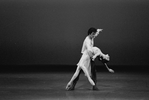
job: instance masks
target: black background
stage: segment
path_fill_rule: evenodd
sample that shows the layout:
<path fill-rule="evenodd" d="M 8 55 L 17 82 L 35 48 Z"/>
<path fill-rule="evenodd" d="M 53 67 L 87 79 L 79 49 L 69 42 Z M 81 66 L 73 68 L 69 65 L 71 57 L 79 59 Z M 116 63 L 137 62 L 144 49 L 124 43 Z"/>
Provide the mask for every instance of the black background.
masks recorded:
<path fill-rule="evenodd" d="M 87 35 L 87 32 L 90 27 L 101 28 L 104 30 L 95 40 L 95 45 L 101 49 L 103 53 L 108 53 L 111 58 L 109 65 L 149 65 L 148 57 L 149 53 L 149 1 L 147 0 L 1 0 L 0 3 L 0 65 L 28 65 L 33 64 L 66 65 L 75 65 L 79 61 L 81 54 L 81 50 L 82 44 L 84 40 Z"/>

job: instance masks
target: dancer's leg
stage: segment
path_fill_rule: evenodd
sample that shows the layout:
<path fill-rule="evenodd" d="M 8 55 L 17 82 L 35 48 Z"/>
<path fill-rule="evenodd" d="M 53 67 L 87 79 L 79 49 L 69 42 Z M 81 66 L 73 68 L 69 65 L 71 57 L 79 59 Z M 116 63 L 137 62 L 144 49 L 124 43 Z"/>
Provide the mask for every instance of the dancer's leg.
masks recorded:
<path fill-rule="evenodd" d="M 88 79 L 91 84 L 91 85 L 95 86 L 95 84 L 93 80 L 91 78 L 86 68 L 86 67 L 83 66 L 81 67 Z"/>
<path fill-rule="evenodd" d="M 82 70 L 80 70 L 78 75 L 72 82 L 72 89 L 74 89 L 77 82 L 78 82 L 80 74 L 81 74 Z"/>
<path fill-rule="evenodd" d="M 95 62 L 91 60 L 91 77 L 95 84 L 96 86 L 97 80 L 96 75 L 96 71 Z"/>
<path fill-rule="evenodd" d="M 79 66 L 78 66 L 74 74 L 69 82 L 69 83 L 73 83 L 71 82 L 74 81 L 74 80 L 78 75 L 81 69 Z"/>
<path fill-rule="evenodd" d="M 74 87 L 78 79 L 79 79 L 80 71 L 82 69 L 78 66 L 73 76 L 72 76 L 71 80 L 68 82 L 68 84 L 67 83 L 66 90 L 70 90 L 70 89 L 72 90 L 72 89 L 74 89 Z M 75 83 L 73 83 L 75 81 Z M 76 80 L 76 81 L 75 80 Z"/>

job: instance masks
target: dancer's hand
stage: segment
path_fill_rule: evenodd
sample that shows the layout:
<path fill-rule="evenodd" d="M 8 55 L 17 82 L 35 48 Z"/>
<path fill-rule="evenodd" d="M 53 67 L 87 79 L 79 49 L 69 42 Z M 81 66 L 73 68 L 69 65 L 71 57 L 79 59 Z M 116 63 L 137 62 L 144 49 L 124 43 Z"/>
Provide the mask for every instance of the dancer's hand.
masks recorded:
<path fill-rule="evenodd" d="M 104 29 L 97 29 L 98 32 L 102 31 Z"/>
<path fill-rule="evenodd" d="M 96 57 L 97 56 L 93 56 L 92 59 L 94 61 Z"/>

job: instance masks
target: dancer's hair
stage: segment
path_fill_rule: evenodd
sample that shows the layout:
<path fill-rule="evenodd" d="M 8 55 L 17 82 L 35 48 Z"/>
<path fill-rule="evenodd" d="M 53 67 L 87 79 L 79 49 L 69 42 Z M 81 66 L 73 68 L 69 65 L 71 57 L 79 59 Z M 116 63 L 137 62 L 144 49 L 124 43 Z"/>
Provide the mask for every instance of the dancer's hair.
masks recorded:
<path fill-rule="evenodd" d="M 93 27 L 91 27 L 90 29 L 89 27 L 88 34 L 89 36 L 93 31 L 94 33 L 97 32 L 97 29 Z"/>

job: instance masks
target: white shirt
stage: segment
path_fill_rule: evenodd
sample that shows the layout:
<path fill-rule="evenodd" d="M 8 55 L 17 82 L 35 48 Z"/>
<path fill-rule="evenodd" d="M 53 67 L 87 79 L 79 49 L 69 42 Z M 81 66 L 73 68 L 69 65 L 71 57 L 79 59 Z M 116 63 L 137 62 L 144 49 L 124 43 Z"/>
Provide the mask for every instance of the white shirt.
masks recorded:
<path fill-rule="evenodd" d="M 82 50 L 81 49 L 82 56 L 77 65 L 83 69 L 85 69 L 89 75 L 91 75 L 91 71 L 90 62 L 90 56 L 88 52 L 89 51 L 91 51 L 93 54 L 93 49 L 92 51 L 93 46 L 94 42 L 93 44 L 93 39 L 90 39 L 89 36 L 87 36 L 84 41 L 83 43 Z"/>
<path fill-rule="evenodd" d="M 83 44 L 81 52 L 82 54 L 87 50 L 92 52 L 92 48 L 94 44 L 93 39 L 90 39 L 89 36 L 87 36 L 84 41 Z"/>

